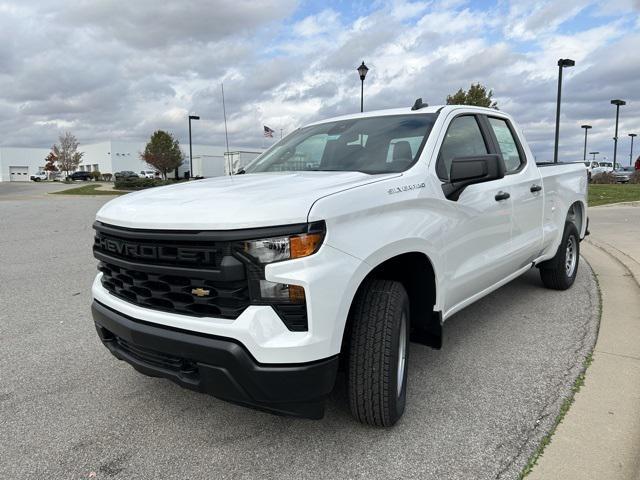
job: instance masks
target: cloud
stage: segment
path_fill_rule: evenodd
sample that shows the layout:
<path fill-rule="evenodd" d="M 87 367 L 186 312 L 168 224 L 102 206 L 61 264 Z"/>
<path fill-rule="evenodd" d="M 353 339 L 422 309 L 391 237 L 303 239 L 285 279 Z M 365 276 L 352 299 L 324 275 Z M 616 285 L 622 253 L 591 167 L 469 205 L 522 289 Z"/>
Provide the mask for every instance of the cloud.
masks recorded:
<path fill-rule="evenodd" d="M 82 28 L 94 33 L 100 38 L 115 39 L 129 46 L 140 49 L 167 47 L 177 42 L 192 41 L 205 43 L 219 40 L 231 36 L 245 35 L 275 20 L 281 19 L 289 14 L 295 6 L 295 0 L 262 0 L 258 2 L 247 0 L 236 0 L 232 3 L 223 1 L 195 0 L 180 2 L 159 2 L 155 0 L 137 0 L 133 2 L 124 2 L 117 0 L 82 0 L 78 2 L 71 2 L 62 7 L 53 4 L 49 9 L 53 19 L 72 28 Z"/>
<path fill-rule="evenodd" d="M 335 31 L 339 26 L 339 14 L 331 9 L 326 9 L 318 14 L 305 17 L 304 19 L 296 23 L 293 27 L 293 34 L 300 37 L 313 37 Z"/>
<path fill-rule="evenodd" d="M 640 130 L 639 94 L 640 56 L 632 54 L 640 49 L 640 5 L 637 0 L 551 2 L 514 0 L 489 4 L 455 0 L 428 1 L 381 0 L 371 3 L 325 3 L 319 9 L 315 3 L 286 0 L 247 1 L 197 0 L 170 3 L 97 0 L 62 3 L 50 0 L 0 2 L 0 145 L 49 146 L 62 129 L 71 128 L 83 143 L 105 139 L 144 140 L 157 128 L 168 129 L 185 142 L 188 113 L 198 113 L 202 119 L 194 125 L 194 142 L 223 144 L 224 130 L 220 85 L 224 81 L 229 132 L 232 144 L 259 147 L 264 143 L 261 130 L 263 123 L 286 132 L 320 118 L 352 112 L 359 108 L 360 81 L 355 70 L 362 60 L 371 68 L 365 82 L 365 109 L 410 106 L 417 96 L 432 104 L 442 103 L 447 95 L 478 81 L 493 90 L 498 105 L 518 118 L 538 159 L 548 159 L 552 153 L 558 57 L 576 59 L 576 67 L 565 71 L 561 131 L 561 158 L 582 159 L 582 123 L 591 123 L 590 150 L 612 151 L 612 97 L 627 99 L 621 118 L 621 148 L 626 148 L 626 133 Z"/>

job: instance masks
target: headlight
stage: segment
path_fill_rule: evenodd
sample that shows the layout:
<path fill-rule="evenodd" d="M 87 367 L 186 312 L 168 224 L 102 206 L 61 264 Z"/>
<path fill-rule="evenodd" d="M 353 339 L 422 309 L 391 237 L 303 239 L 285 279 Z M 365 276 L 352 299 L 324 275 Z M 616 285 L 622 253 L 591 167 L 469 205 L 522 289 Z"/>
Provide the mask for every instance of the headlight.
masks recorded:
<path fill-rule="evenodd" d="M 259 263 L 264 264 L 308 256 L 316 252 L 320 246 L 324 237 L 324 232 L 314 232 L 309 233 L 255 240 L 246 241 L 244 245 L 244 252 L 256 259 Z"/>
<path fill-rule="evenodd" d="M 303 286 L 273 282 L 265 279 L 265 271 L 266 265 L 271 263 L 309 256 L 318 251 L 324 239 L 326 230 L 325 221 L 304 225 L 302 229 L 298 225 L 294 233 L 252 240 L 247 240 L 237 244 L 238 254 L 245 264 L 247 270 L 249 291 L 252 305 L 271 305 L 290 331 L 308 331 L 305 288 Z M 287 232 L 279 228 L 276 232 L 281 233 Z"/>

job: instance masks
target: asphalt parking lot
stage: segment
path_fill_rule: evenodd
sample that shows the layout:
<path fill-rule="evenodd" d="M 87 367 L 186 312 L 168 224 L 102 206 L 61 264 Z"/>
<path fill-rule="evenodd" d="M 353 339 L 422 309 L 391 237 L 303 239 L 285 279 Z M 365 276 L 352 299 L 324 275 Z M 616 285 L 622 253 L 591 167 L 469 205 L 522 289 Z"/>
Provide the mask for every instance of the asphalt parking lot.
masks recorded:
<path fill-rule="evenodd" d="M 350 416 L 344 387 L 340 379 L 323 420 L 315 421 L 280 417 L 231 405 L 211 397 L 181 389 L 168 381 L 144 377 L 110 355 L 97 339 L 90 313 L 90 286 L 96 271 L 91 252 L 93 216 L 107 198 L 46 195 L 49 185 L 0 185 L 0 435 L 0 478 L 111 478 L 122 479 L 191 478 L 368 478 L 477 479 L 516 478 L 549 427 L 595 341 L 598 323 L 598 292 L 590 268 L 582 262 L 575 286 L 567 293 L 545 290 L 534 270 L 456 315 L 445 326 L 444 348 L 440 352 L 412 343 L 409 370 L 408 404 L 406 414 L 394 429 L 384 430 L 360 426 Z"/>

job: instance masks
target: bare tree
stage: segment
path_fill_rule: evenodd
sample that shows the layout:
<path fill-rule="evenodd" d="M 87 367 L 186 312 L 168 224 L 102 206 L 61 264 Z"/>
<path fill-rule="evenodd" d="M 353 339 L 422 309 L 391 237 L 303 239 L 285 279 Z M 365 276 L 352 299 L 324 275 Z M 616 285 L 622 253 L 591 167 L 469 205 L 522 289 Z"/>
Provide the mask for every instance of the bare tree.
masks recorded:
<path fill-rule="evenodd" d="M 81 162 L 84 152 L 79 152 L 77 151 L 79 144 L 75 136 L 69 132 L 67 132 L 59 137 L 59 144 L 54 145 L 52 148 L 52 152 L 57 159 L 58 166 L 61 171 L 65 172 L 65 176 L 68 176 L 70 172 L 75 171 Z"/>

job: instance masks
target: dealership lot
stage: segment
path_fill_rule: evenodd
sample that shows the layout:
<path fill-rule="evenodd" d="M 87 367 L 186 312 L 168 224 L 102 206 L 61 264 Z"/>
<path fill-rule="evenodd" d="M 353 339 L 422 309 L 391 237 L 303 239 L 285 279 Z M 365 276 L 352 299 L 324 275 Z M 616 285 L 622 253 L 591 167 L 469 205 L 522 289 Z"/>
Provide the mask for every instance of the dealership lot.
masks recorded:
<path fill-rule="evenodd" d="M 181 389 L 167 381 L 144 377 L 110 355 L 97 338 L 89 312 L 91 283 L 96 271 L 91 253 L 93 216 L 107 198 L 47 195 L 54 185 L 0 183 L 0 379 L 0 478 L 89 478 L 164 478 L 515 478 L 549 427 L 596 337 L 598 304 L 596 284 L 586 263 L 582 263 L 575 287 L 566 293 L 543 289 L 535 270 L 456 315 L 445 326 L 444 350 L 436 351 L 413 343 L 411 348 L 408 409 L 400 423 L 391 430 L 372 429 L 355 423 L 349 414 L 342 379 L 328 402 L 325 419 L 316 421 L 279 417 L 231 405 L 214 398 Z"/>

